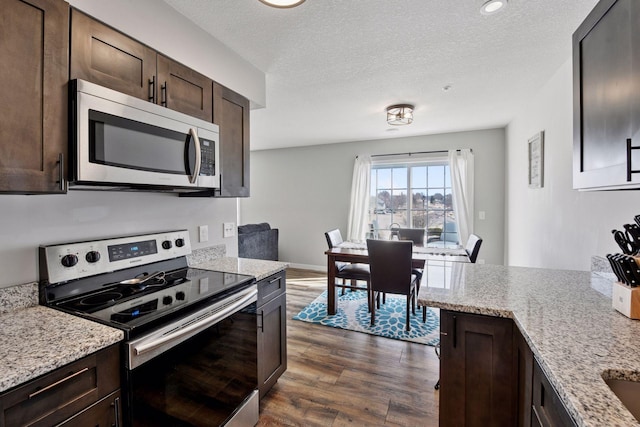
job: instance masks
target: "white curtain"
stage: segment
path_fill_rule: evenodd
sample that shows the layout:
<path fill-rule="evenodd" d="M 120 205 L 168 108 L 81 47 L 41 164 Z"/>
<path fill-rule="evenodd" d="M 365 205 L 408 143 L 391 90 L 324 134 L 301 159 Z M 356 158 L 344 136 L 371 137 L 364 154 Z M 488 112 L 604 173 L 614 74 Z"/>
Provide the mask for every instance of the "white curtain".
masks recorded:
<path fill-rule="evenodd" d="M 463 149 L 461 150 L 449 150 L 448 157 L 452 184 L 453 198 L 453 207 L 457 223 L 460 242 L 462 246 L 466 245 L 469 235 L 473 233 L 474 227 L 474 156 L 470 149 Z"/>
<path fill-rule="evenodd" d="M 365 242 L 368 230 L 368 217 L 371 169 L 371 160 L 369 156 L 365 156 L 359 155 L 355 161 L 352 182 L 351 199 L 348 223 L 347 240 L 358 243 Z"/>

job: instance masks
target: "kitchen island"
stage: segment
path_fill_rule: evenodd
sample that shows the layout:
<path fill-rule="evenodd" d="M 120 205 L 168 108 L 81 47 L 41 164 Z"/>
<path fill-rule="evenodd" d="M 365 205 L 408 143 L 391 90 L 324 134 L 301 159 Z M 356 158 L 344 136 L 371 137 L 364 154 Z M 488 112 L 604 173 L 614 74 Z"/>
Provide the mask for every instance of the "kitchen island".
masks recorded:
<path fill-rule="evenodd" d="M 427 280 L 423 280 L 418 298 L 419 304 L 459 313 L 466 313 L 512 319 L 526 341 L 538 363 L 557 392 L 568 413 L 578 426 L 627 426 L 640 425 L 609 388 L 602 378 L 623 379 L 637 378 L 640 371 L 640 322 L 629 319 L 612 309 L 610 293 L 611 282 L 596 274 L 584 272 L 441 262 L 426 266 Z M 443 336 L 443 344 L 450 336 Z"/>

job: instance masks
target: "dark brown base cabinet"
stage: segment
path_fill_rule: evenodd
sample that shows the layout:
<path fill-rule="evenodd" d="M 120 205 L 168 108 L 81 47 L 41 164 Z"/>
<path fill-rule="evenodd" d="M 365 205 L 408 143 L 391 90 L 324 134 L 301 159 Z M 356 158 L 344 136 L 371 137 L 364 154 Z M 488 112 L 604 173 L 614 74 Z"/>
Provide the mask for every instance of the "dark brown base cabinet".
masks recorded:
<path fill-rule="evenodd" d="M 515 420 L 512 364 L 513 356 L 512 333 L 513 323 L 511 319 L 498 318 L 453 312 L 441 310 L 441 359 L 440 394 L 440 426 L 464 427 L 477 426 L 513 426 Z"/>
<path fill-rule="evenodd" d="M 286 319 L 286 271 L 283 270 L 258 282 L 258 299 L 257 303 L 258 319 L 258 381 L 260 398 L 264 397 L 277 381 L 280 376 L 287 370 Z"/>
<path fill-rule="evenodd" d="M 453 426 L 459 427 L 482 426 L 516 426 L 520 427 L 539 426 L 575 426 L 557 394 L 535 360 L 532 352 L 518 328 L 511 319 L 441 310 L 440 417 L 440 427 Z"/>
<path fill-rule="evenodd" d="M 17 387 L 0 395 L 0 426 L 50 426 L 60 424 L 66 426 L 104 426 L 121 425 L 120 386 L 120 347 L 116 344 L 78 360 L 45 375 Z"/>
<path fill-rule="evenodd" d="M 0 56 L 4 64 L 0 68 L 0 81 L 4 82 L 0 101 L 0 193 L 36 194 L 41 193 L 64 193 L 66 176 L 65 163 L 67 159 L 67 96 L 69 40 L 68 36 L 69 4 L 61 0 L 0 0 L 2 34 L 0 38 Z"/>

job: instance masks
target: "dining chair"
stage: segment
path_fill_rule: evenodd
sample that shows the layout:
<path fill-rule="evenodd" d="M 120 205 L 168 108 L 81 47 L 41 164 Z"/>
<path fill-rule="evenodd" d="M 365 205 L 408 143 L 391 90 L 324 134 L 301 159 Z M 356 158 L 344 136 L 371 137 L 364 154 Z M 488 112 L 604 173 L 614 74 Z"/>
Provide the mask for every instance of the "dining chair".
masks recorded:
<path fill-rule="evenodd" d="M 371 309 L 369 296 L 370 292 L 370 270 L 368 265 L 364 264 L 355 263 L 335 262 L 335 277 L 342 279 L 343 283 L 341 284 L 334 284 L 334 286 L 342 289 L 342 295 L 344 295 L 346 289 L 355 290 L 365 290 L 367 293 L 367 298 L 369 309 Z M 343 242 L 343 238 L 339 229 L 334 229 L 325 233 L 325 236 L 329 249 L 336 247 Z M 357 281 L 363 281 L 367 283 L 365 287 L 358 285 Z"/>
<path fill-rule="evenodd" d="M 468 239 L 465 248 L 465 252 L 466 250 L 468 256 L 471 263 L 475 263 L 483 240 L 482 238 L 474 234 L 471 234 Z"/>
<path fill-rule="evenodd" d="M 399 240 L 407 240 L 412 241 L 414 245 L 419 246 L 424 246 L 425 229 L 405 228 L 400 228 L 398 234 L 399 232 Z M 417 276 L 417 293 L 419 293 L 421 281 L 423 274 L 423 269 L 413 268 L 411 272 Z"/>
<path fill-rule="evenodd" d="M 410 317 L 411 313 L 415 314 L 417 279 L 416 275 L 412 273 L 412 251 L 413 243 L 409 241 L 397 241 L 375 240 L 368 239 L 367 243 L 371 281 L 370 285 L 371 289 L 370 298 L 371 326 L 375 326 L 375 310 L 379 307 L 380 293 L 384 293 L 405 295 L 407 300 L 406 313 L 406 331 L 410 331 Z"/>

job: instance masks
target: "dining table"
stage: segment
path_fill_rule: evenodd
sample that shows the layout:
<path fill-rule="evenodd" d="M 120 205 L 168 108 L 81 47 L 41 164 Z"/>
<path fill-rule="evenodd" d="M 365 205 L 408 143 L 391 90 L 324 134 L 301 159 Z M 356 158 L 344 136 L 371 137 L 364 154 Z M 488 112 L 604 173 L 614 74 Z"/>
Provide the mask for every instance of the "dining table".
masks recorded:
<path fill-rule="evenodd" d="M 365 244 L 345 242 L 326 251 L 327 259 L 327 315 L 335 315 L 337 308 L 337 294 L 335 285 L 336 281 L 336 262 L 355 263 L 369 264 L 368 252 Z M 442 261 L 466 263 L 470 262 L 468 255 L 464 249 L 447 249 L 426 247 L 414 244 L 412 258 L 412 268 L 423 269 L 427 261 Z"/>

